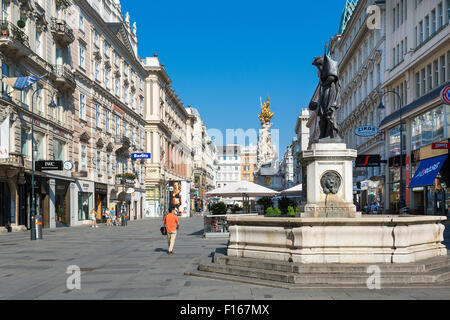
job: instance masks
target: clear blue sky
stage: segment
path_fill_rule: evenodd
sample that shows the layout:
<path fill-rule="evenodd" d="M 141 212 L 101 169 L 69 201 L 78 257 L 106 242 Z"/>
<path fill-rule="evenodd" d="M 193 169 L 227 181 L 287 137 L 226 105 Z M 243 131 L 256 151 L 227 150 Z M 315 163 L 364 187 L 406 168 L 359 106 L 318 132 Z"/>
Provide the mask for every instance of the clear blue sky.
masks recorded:
<path fill-rule="evenodd" d="M 345 0 L 302 1 L 298 0 L 258 1 L 236 0 L 222 1 L 183 1 L 163 1 L 121 0 L 123 14 L 129 10 L 132 24 L 136 20 L 138 28 L 139 52 L 140 57 L 152 56 L 156 52 L 169 73 L 175 90 L 186 106 L 191 105 L 198 109 L 208 128 L 220 129 L 225 133 L 226 129 L 259 129 L 260 96 L 264 98 L 270 93 L 272 105 L 274 129 L 280 129 L 280 157 L 294 136 L 295 123 L 301 109 L 307 107 L 317 85 L 317 70 L 311 65 L 314 56 L 323 54 L 325 42 L 337 33 Z"/>

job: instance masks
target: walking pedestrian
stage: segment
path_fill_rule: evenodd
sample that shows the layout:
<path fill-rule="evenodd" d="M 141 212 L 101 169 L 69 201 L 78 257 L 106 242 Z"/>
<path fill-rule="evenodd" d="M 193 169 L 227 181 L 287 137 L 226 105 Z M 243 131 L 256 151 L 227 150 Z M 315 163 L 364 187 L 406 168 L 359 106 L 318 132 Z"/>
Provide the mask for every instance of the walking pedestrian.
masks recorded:
<path fill-rule="evenodd" d="M 96 213 L 97 213 L 94 208 L 93 208 L 90 213 L 91 224 L 91 228 L 98 228 L 96 217 Z"/>
<path fill-rule="evenodd" d="M 107 226 L 112 226 L 112 221 L 111 212 L 109 208 L 107 208 L 105 213 L 106 215 L 107 222 Z"/>
<path fill-rule="evenodd" d="M 171 255 L 174 253 L 173 250 L 177 233 L 178 228 L 179 230 L 179 221 L 177 215 L 175 214 L 176 210 L 175 206 L 172 205 L 169 210 L 169 214 L 164 217 L 164 223 L 166 227 L 168 240 L 168 244 L 169 248 L 168 250 L 168 254 Z"/>

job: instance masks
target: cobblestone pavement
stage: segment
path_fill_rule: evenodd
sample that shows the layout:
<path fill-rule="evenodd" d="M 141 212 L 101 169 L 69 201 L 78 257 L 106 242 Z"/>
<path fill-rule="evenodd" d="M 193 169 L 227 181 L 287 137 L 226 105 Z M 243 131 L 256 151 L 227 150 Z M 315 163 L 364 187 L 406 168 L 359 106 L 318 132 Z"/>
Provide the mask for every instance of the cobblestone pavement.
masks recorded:
<path fill-rule="evenodd" d="M 282 289 L 269 288 L 245 284 L 185 276 L 183 272 L 195 269 L 201 259 L 207 258 L 217 248 L 225 248 L 227 243 L 226 239 L 203 239 L 203 221 L 201 217 L 180 220 L 182 225 L 175 246 L 175 255 L 171 256 L 167 255 L 167 240 L 159 231 L 161 220 L 148 220 L 129 223 L 128 227 L 111 227 L 101 226 L 97 229 L 82 227 L 44 230 L 44 240 L 31 242 L 29 232 L 0 235 L 0 299 L 10 299 L 27 300 L 35 299 L 50 300 L 104 300 L 136 299 L 155 300 L 159 299 L 172 300 L 256 300 L 273 299 L 279 300 L 324 299 L 409 299 L 450 299 L 450 288 L 383 289 L 374 291 L 359 289 L 312 289 L 291 291 Z M 67 272 L 67 268 L 73 265 L 81 267 L 81 290 L 68 290 L 66 283 L 70 276 Z M 449 225 L 446 223 L 446 245 L 450 248 L 450 238 Z"/>

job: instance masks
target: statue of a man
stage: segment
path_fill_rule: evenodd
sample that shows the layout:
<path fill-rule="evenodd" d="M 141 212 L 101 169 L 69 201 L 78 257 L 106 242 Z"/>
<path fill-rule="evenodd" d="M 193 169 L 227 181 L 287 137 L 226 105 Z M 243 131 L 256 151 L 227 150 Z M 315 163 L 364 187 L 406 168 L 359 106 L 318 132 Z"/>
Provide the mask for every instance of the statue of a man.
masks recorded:
<path fill-rule="evenodd" d="M 318 68 L 318 74 L 320 81 L 320 86 L 319 101 L 312 101 L 309 107 L 311 111 L 315 111 L 319 118 L 319 124 L 320 134 L 319 141 L 328 138 L 338 141 L 342 139 L 339 134 L 336 118 L 336 111 L 338 108 L 338 104 L 340 96 L 340 91 L 338 67 L 337 62 L 333 60 L 325 53 L 325 57 L 316 57 L 312 64 Z"/>

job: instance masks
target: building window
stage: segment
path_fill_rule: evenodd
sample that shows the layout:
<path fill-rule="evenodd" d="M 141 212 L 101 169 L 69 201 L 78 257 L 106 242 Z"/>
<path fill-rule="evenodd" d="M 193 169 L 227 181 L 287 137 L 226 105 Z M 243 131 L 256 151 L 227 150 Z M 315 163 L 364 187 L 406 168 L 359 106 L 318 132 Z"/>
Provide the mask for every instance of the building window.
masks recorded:
<path fill-rule="evenodd" d="M 54 160 L 59 161 L 64 161 L 65 159 L 65 143 L 55 139 L 54 142 L 54 151 L 53 149 Z"/>
<path fill-rule="evenodd" d="M 434 77 L 434 87 L 437 87 L 439 84 L 439 64 L 438 60 L 436 60 L 433 62 L 434 72 L 435 72 Z"/>
<path fill-rule="evenodd" d="M 105 129 L 108 134 L 110 131 L 110 112 L 107 108 L 105 111 Z"/>
<path fill-rule="evenodd" d="M 424 39 L 424 32 L 423 28 L 423 24 L 422 20 L 419 24 L 419 45 L 423 43 Z"/>
<path fill-rule="evenodd" d="M 427 67 L 428 81 L 428 90 L 431 90 L 433 86 L 432 77 L 432 66 L 430 63 Z"/>
<path fill-rule="evenodd" d="M 108 153 L 107 155 L 107 159 L 106 163 L 107 175 L 110 176 L 111 176 L 111 157 Z"/>
<path fill-rule="evenodd" d="M 115 93 L 118 97 L 119 93 L 119 79 L 116 78 L 115 81 Z"/>
<path fill-rule="evenodd" d="M 447 0 L 446 2 L 447 10 L 446 23 L 448 24 L 450 21 L 450 0 Z"/>
<path fill-rule="evenodd" d="M 430 20 L 428 14 L 425 18 L 425 40 L 428 40 L 430 36 Z"/>
<path fill-rule="evenodd" d="M 101 152 L 99 151 L 97 151 L 96 164 L 96 170 L 99 175 L 101 172 Z"/>
<path fill-rule="evenodd" d="M 83 33 L 84 31 L 84 18 L 82 14 L 80 12 L 79 19 L 79 28 Z"/>
<path fill-rule="evenodd" d="M 96 115 L 95 119 L 96 127 L 99 128 L 100 128 L 100 119 L 101 113 L 100 106 L 98 103 L 95 105 L 96 109 Z"/>
<path fill-rule="evenodd" d="M 441 84 L 445 82 L 446 80 L 446 66 L 445 55 L 443 55 L 440 57 L 441 71 L 441 77 L 440 82 Z"/>
<path fill-rule="evenodd" d="M 438 6 L 438 25 L 439 31 L 443 26 L 443 6 L 442 1 Z"/>
<path fill-rule="evenodd" d="M 432 24 L 431 28 L 431 30 L 432 36 L 436 31 L 436 12 L 434 8 L 431 13 L 431 21 L 432 19 L 431 24 Z"/>
<path fill-rule="evenodd" d="M 37 150 L 37 155 L 36 160 L 38 161 L 45 160 L 44 140 L 44 135 L 40 134 L 41 133 L 36 133 L 35 136 L 35 143 Z"/>
<path fill-rule="evenodd" d="M 99 47 L 99 35 L 97 31 L 95 30 L 93 31 L 94 37 L 93 36 L 94 40 L 94 45 L 98 47 Z"/>
<path fill-rule="evenodd" d="M 116 115 L 115 120 L 116 120 L 115 123 L 115 133 L 116 137 L 119 137 L 120 135 L 120 121 L 119 116 Z"/>
<path fill-rule="evenodd" d="M 94 72 L 95 80 L 100 81 L 100 64 L 96 59 L 94 62 Z"/>
<path fill-rule="evenodd" d="M 21 132 L 21 154 L 26 157 L 28 156 L 28 146 L 29 134 L 27 130 L 26 129 L 22 129 Z"/>
<path fill-rule="evenodd" d="M 80 148 L 81 150 L 80 155 L 80 159 L 81 171 L 87 172 L 87 149 L 86 145 L 82 144 L 81 144 Z"/>
<path fill-rule="evenodd" d="M 79 63 L 81 68 L 85 69 L 85 54 L 86 48 L 81 45 L 80 44 L 79 53 Z"/>
<path fill-rule="evenodd" d="M 421 72 L 422 88 L 422 95 L 425 95 L 426 91 L 426 78 L 425 69 L 422 69 Z"/>
<path fill-rule="evenodd" d="M 86 99 L 85 95 L 80 93 L 80 119 L 85 120 L 86 120 Z"/>
<path fill-rule="evenodd" d="M 108 90 L 109 89 L 110 83 L 110 71 L 107 69 L 105 69 L 104 74 L 105 82 L 105 86 Z"/>

